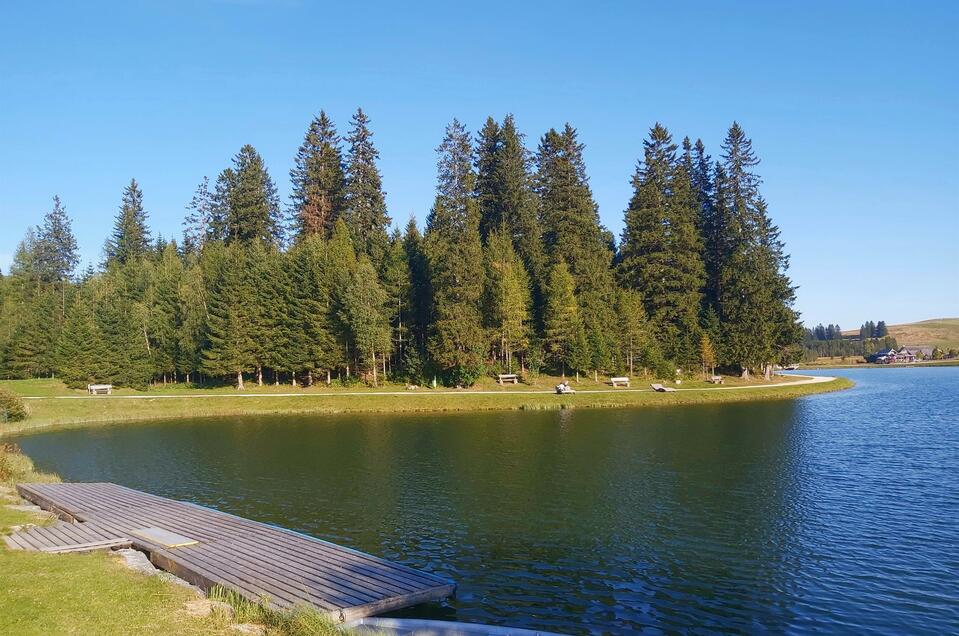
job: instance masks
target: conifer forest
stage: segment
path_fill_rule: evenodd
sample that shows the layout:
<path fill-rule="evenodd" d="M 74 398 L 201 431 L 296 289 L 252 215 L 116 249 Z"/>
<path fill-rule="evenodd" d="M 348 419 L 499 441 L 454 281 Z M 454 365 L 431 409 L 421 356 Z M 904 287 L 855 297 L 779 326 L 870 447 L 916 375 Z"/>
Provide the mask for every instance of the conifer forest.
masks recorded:
<path fill-rule="evenodd" d="M 274 180 L 254 146 L 243 146 L 215 179 L 202 178 L 186 208 L 182 237 L 171 241 L 152 234 L 147 213 L 149 197 L 133 179 L 118 196 L 119 207 L 99 265 L 78 272 L 79 257 L 66 202 L 54 197 L 41 222 L 22 239 L 10 270 L 0 278 L 0 377 L 12 378 L 56 377 L 77 388 L 94 381 L 136 387 L 162 382 L 315 384 L 390 381 L 468 387 L 485 374 L 650 374 L 663 379 L 713 366 L 744 374 L 761 373 L 801 358 L 804 333 L 793 305 L 796 291 L 787 274 L 788 256 L 760 190 L 759 161 L 743 128 L 732 123 L 714 161 L 701 141 L 678 140 L 656 123 L 637 152 L 637 167 L 622 171 L 633 187 L 619 238 L 600 224 L 577 131 L 570 125 L 544 133 L 533 150 L 511 115 L 498 122 L 491 117 L 474 136 L 454 118 L 437 146 L 436 195 L 422 230 L 413 219 L 398 225 L 388 211 L 370 119 L 358 109 L 343 137 L 323 111 L 312 120 L 295 155 L 289 200 L 280 202 Z"/>

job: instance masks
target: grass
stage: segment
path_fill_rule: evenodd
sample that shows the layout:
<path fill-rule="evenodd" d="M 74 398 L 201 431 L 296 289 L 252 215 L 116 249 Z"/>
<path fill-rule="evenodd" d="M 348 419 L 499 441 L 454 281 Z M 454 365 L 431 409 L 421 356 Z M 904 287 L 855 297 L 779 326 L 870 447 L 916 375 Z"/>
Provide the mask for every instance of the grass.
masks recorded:
<path fill-rule="evenodd" d="M 112 636 L 169 634 L 209 636 L 235 634 L 228 616 L 217 612 L 205 617 L 196 616 L 187 610 L 187 604 L 197 600 L 196 592 L 157 577 L 136 573 L 120 565 L 115 558 L 103 553 L 53 555 L 7 549 L 0 540 L 0 634 L 34 635 L 65 634 Z M 35 471 L 31 460 L 11 444 L 0 445 L 0 534 L 8 533 L 12 526 L 50 523 L 55 519 L 52 515 L 11 509 L 2 504 L 17 502 L 13 487 L 18 482 L 58 481 L 58 476 Z M 265 625 L 268 636 L 344 636 L 331 621 L 317 612 L 306 609 L 290 613 L 272 613 L 242 599 L 233 599 L 236 615 L 233 622 L 253 622 Z"/>
<path fill-rule="evenodd" d="M 789 386 L 790 378 L 778 377 L 773 381 L 752 380 L 760 387 L 738 390 L 734 388 L 744 382 L 738 378 L 728 378 L 725 390 L 695 380 L 683 383 L 683 390 L 672 393 L 654 393 L 637 380 L 643 390 L 611 390 L 608 385 L 584 379 L 575 387 L 581 392 L 571 395 L 557 395 L 545 391 L 558 382 L 558 378 L 543 378 L 534 386 L 500 387 L 491 381 L 473 389 L 404 391 L 401 386 L 376 389 L 317 388 L 293 390 L 294 396 L 271 395 L 275 387 L 251 387 L 247 397 L 237 397 L 234 389 L 195 389 L 188 387 L 171 387 L 139 394 L 132 391 L 118 391 L 118 395 L 143 395 L 143 398 L 96 397 L 87 399 L 49 399 L 57 396 L 78 395 L 54 380 L 3 381 L 0 385 L 24 396 L 49 398 L 27 400 L 30 415 L 26 421 L 0 424 L 0 436 L 26 432 L 46 427 L 103 424 L 128 421 L 268 414 L 301 414 L 435 412 L 622 407 L 636 407 L 783 399 L 847 388 L 853 384 L 844 378 L 825 383 Z M 391 395 L 385 391 L 399 392 Z"/>
<path fill-rule="evenodd" d="M 284 612 L 273 611 L 265 607 L 266 603 L 254 603 L 231 591 L 215 586 L 208 595 L 213 600 L 222 602 L 232 606 L 236 623 L 251 623 L 265 626 L 268 635 L 285 636 L 345 636 L 346 632 L 329 617 L 310 607 L 304 607 Z"/>
<path fill-rule="evenodd" d="M 959 348 L 959 318 L 939 318 L 924 321 L 888 326 L 889 334 L 895 337 L 900 346 L 915 346 L 940 347 L 946 350 L 950 348 Z M 859 329 L 842 332 L 846 335 L 858 335 Z"/>

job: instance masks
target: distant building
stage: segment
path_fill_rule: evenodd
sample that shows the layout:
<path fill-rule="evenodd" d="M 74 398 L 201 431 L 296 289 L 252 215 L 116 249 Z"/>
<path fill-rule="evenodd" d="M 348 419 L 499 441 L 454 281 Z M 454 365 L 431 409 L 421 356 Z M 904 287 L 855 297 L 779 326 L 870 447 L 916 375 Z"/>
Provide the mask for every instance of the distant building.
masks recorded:
<path fill-rule="evenodd" d="M 916 352 L 905 347 L 902 347 L 898 350 L 889 348 L 881 350 L 872 355 L 867 358 L 868 362 L 880 364 L 907 363 L 912 363 L 916 362 Z"/>

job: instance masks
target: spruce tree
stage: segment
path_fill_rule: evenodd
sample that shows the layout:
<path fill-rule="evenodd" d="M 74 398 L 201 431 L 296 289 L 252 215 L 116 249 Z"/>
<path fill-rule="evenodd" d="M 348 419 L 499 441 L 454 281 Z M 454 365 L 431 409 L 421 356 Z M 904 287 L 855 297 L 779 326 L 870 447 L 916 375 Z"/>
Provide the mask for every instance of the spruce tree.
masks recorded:
<path fill-rule="evenodd" d="M 575 282 L 565 261 L 559 261 L 551 269 L 545 296 L 544 324 L 545 328 L 545 345 L 550 358 L 560 369 L 561 373 L 565 378 L 567 366 L 579 370 L 577 364 L 581 364 L 584 353 L 581 349 L 584 345 L 585 338 L 575 293 Z"/>
<path fill-rule="evenodd" d="M 335 221 L 343 215 L 346 205 L 346 187 L 345 168 L 338 136 L 332 121 L 323 110 L 313 119 L 295 158 L 295 165 L 291 171 L 292 191 L 292 222 L 296 237 L 300 239 L 315 233 L 328 238 Z"/>
<path fill-rule="evenodd" d="M 356 351 L 354 350 L 350 325 L 342 318 L 346 315 L 345 306 L 346 289 L 350 279 L 350 273 L 357 267 L 357 256 L 348 227 L 343 219 L 337 219 L 330 238 L 326 243 L 325 261 L 324 265 L 325 283 L 330 292 L 330 315 L 332 319 L 332 331 L 339 346 L 338 358 L 348 377 L 355 368 Z"/>
<path fill-rule="evenodd" d="M 402 363 L 410 338 L 410 324 L 411 284 L 409 262 L 402 237 L 397 230 L 391 237 L 389 248 L 385 256 L 380 277 L 387 299 L 386 309 L 392 332 L 392 353 L 395 361 Z"/>
<path fill-rule="evenodd" d="M 147 226 L 147 214 L 143 206 L 143 195 L 135 179 L 132 179 L 123 192 L 120 208 L 115 219 L 113 231 L 104 247 L 105 261 L 108 264 L 115 262 L 122 264 L 135 261 L 145 255 L 151 247 L 151 240 L 149 230 Z"/>
<path fill-rule="evenodd" d="M 153 374 L 165 382 L 176 373 L 179 356 L 178 324 L 180 311 L 180 297 L 179 290 L 183 276 L 183 264 L 178 255 L 175 243 L 171 243 L 166 246 L 157 263 L 152 266 L 151 283 L 147 297 L 148 315 L 148 329 L 153 369 Z"/>
<path fill-rule="evenodd" d="M 476 158 L 477 180 L 477 197 L 480 213 L 480 233 L 485 243 L 492 232 L 500 232 L 511 240 L 513 248 L 520 257 L 531 278 L 531 286 L 536 297 L 541 297 L 541 280 L 543 276 L 544 260 L 541 231 L 537 214 L 537 202 L 530 169 L 531 161 L 529 154 L 523 143 L 523 136 L 518 132 L 512 115 L 506 115 L 501 127 L 490 117 L 479 134 Z"/>
<path fill-rule="evenodd" d="M 56 347 L 57 365 L 61 380 L 70 388 L 85 388 L 89 384 L 105 381 L 102 364 L 107 355 L 104 349 L 104 342 L 95 320 L 95 314 L 87 299 L 81 294 L 72 304 Z"/>
<path fill-rule="evenodd" d="M 357 251 L 367 253 L 376 268 L 380 265 L 388 245 L 388 231 L 391 221 L 387 211 L 380 173 L 377 166 L 379 154 L 372 141 L 372 133 L 369 128 L 369 117 L 359 108 L 352 119 L 352 127 L 347 139 L 348 147 L 345 197 L 346 201 L 345 218 Z"/>
<path fill-rule="evenodd" d="M 472 385 L 482 372 L 486 340 L 481 322 L 480 303 L 483 293 L 482 247 L 479 232 L 479 213 L 475 195 L 475 176 L 470 138 L 464 127 L 455 118 L 447 128 L 445 137 L 439 148 L 437 195 L 427 223 L 426 247 L 433 297 L 433 322 L 429 348 L 432 358 L 444 371 L 449 382 L 455 385 Z"/>
<path fill-rule="evenodd" d="M 409 325 L 411 338 L 415 346 L 414 350 L 418 358 L 425 356 L 431 312 L 431 301 L 432 295 L 428 264 L 423 238 L 417 227 L 415 219 L 411 216 L 406 228 L 403 238 L 403 248 L 406 257 L 410 283 L 409 290 L 409 300 L 410 312 Z"/>
<path fill-rule="evenodd" d="M 189 212 L 185 218 L 183 234 L 183 248 L 185 253 L 198 253 L 209 240 L 221 239 L 223 236 L 216 236 L 215 222 L 216 212 L 216 202 L 213 194 L 210 189 L 208 177 L 204 176 L 187 208 Z"/>
<path fill-rule="evenodd" d="M 751 170 L 759 163 L 741 126 L 734 122 L 723 145 L 723 162 L 724 174 L 721 187 L 717 181 L 717 192 L 723 196 L 717 203 L 724 213 L 722 246 L 724 251 L 719 283 L 718 309 L 723 327 L 723 358 L 730 364 L 738 365 L 745 376 L 753 369 L 762 367 L 769 377 L 773 364 L 802 338 L 797 316 L 792 307 L 796 292 L 786 273 L 788 262 L 778 229 L 769 219 L 766 203 L 759 193 L 760 178 Z"/>
<path fill-rule="evenodd" d="M 177 319 L 176 346 L 177 354 L 176 369 L 189 382 L 197 380 L 193 375 L 200 371 L 202 359 L 201 350 L 203 346 L 207 314 L 206 289 L 201 261 L 193 256 L 182 273 L 181 282 L 177 290 Z"/>
<path fill-rule="evenodd" d="M 70 220 L 65 211 L 58 196 L 54 196 L 54 207 L 46 214 L 36 234 L 31 255 L 34 267 L 40 280 L 44 282 L 64 282 L 70 277 L 79 261 L 77 243 L 72 231 Z"/>
<path fill-rule="evenodd" d="M 390 346 L 390 333 L 386 303 L 388 299 L 387 294 L 378 283 L 375 269 L 366 254 L 360 257 L 356 267 L 348 275 L 342 306 L 342 320 L 349 325 L 352 339 L 358 360 L 370 375 L 374 386 L 378 386 L 377 360 Z"/>
<path fill-rule="evenodd" d="M 146 388 L 153 375 L 148 329 L 148 312 L 144 303 L 134 297 L 135 288 L 131 285 L 132 275 L 123 268 L 139 269 L 138 263 L 130 262 L 111 271 L 104 281 L 96 307 L 97 327 L 103 339 L 103 381 L 114 385 L 138 388 Z"/>
<path fill-rule="evenodd" d="M 245 144 L 234 158 L 232 170 L 222 172 L 218 185 L 216 197 L 224 208 L 222 214 L 224 229 L 224 239 L 228 242 L 248 243 L 254 241 L 275 245 L 283 245 L 283 232 L 276 189 L 261 157 L 253 146 Z"/>
<path fill-rule="evenodd" d="M 627 284 L 641 293 L 647 313 L 666 356 L 678 363 L 687 366 L 697 359 L 699 318 L 705 274 L 702 258 L 702 246 L 697 226 L 700 208 L 684 163 L 678 160 L 671 136 L 663 126 L 656 124 L 644 144 L 644 158 L 632 178 L 634 193 L 627 210 L 621 248 L 623 277 Z"/>
<path fill-rule="evenodd" d="M 611 365 L 611 354 L 615 347 L 608 325 L 612 323 L 615 287 L 610 268 L 613 256 L 609 234 L 599 223 L 598 210 L 589 187 L 582 153 L 583 145 L 579 143 L 575 129 L 567 123 L 561 134 L 552 129 L 542 138 L 537 154 L 536 188 L 540 199 L 540 218 L 546 255 L 550 263 L 566 262 L 576 282 L 576 294 L 580 305 L 590 362 L 587 366 L 597 372 Z"/>
<path fill-rule="evenodd" d="M 256 363 L 254 342 L 248 330 L 248 315 L 253 300 L 250 296 L 250 289 L 245 279 L 246 259 L 242 244 L 237 244 L 226 247 L 213 243 L 204 253 L 204 266 L 208 275 L 206 345 L 202 353 L 201 369 L 210 376 L 235 377 L 237 389 L 244 389 L 243 373 L 252 371 Z"/>
<path fill-rule="evenodd" d="M 288 254 L 290 271 L 289 284 L 287 288 L 287 313 L 291 326 L 288 333 L 288 349 L 286 358 L 291 372 L 291 381 L 296 384 L 295 373 L 305 373 L 307 383 L 311 383 L 315 373 L 322 371 L 328 372 L 342 361 L 342 354 L 332 332 L 333 324 L 331 320 L 331 290 L 324 272 L 326 268 L 326 248 L 320 235 L 312 235 L 302 239 Z"/>

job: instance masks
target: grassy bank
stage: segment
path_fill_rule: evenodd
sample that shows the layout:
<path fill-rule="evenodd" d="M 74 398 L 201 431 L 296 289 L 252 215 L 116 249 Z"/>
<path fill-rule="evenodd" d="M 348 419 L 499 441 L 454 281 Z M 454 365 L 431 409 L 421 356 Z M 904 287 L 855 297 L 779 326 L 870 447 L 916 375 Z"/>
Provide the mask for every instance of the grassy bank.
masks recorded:
<path fill-rule="evenodd" d="M 163 579 L 134 572 L 121 565 L 117 558 L 104 553 L 54 555 L 8 549 L 0 540 L 0 634 L 36 635 L 59 634 L 96 634 L 104 636 L 123 636 L 135 634 L 212 635 L 236 634 L 234 626 L 241 623 L 263 625 L 268 636 L 348 636 L 349 632 L 340 630 L 328 619 L 313 611 L 304 610 L 293 613 L 274 613 L 223 590 L 215 590 L 212 597 L 231 606 L 233 618 L 223 611 L 199 616 L 203 602 L 194 591 Z M 14 489 L 15 483 L 59 481 L 58 476 L 35 471 L 31 460 L 13 446 L 0 444 L 0 536 L 26 524 L 43 525 L 56 521 L 52 514 L 10 509 L 7 505 L 21 502 Z"/>
<path fill-rule="evenodd" d="M 30 416 L 26 421 L 0 425 L 0 436 L 49 427 L 175 418 L 269 414 L 302 414 L 436 412 L 628 407 L 639 407 L 784 399 L 848 388 L 853 383 L 841 378 L 817 384 L 792 384 L 797 378 L 778 377 L 771 382 L 746 385 L 736 378 L 722 387 L 693 382 L 681 385 L 681 390 L 671 393 L 656 393 L 646 388 L 612 390 L 608 385 L 584 379 L 576 386 L 578 393 L 570 395 L 556 395 L 548 390 L 556 379 L 548 378 L 533 386 L 503 387 L 493 384 L 465 390 L 430 390 L 404 391 L 400 388 L 366 389 L 317 387 L 279 395 L 280 390 L 290 392 L 290 387 L 252 387 L 241 396 L 233 389 L 198 390 L 181 386 L 140 393 L 125 390 L 112 397 L 84 397 L 51 380 L 7 381 L 0 384 L 21 395 L 36 399 L 27 399 Z"/>
<path fill-rule="evenodd" d="M 9 550 L 0 542 L 0 633 L 24 635 L 69 634 L 227 634 L 232 632 L 227 621 L 212 617 L 202 618 L 190 615 L 185 604 L 196 599 L 196 595 L 190 590 L 158 578 L 135 573 L 120 565 L 116 559 L 102 553 L 55 555 Z M 0 504 L 17 503 L 14 484 L 19 482 L 56 481 L 57 476 L 35 472 L 31 460 L 8 446 L 0 445 Z M 54 520 L 50 514 L 16 510 L 0 505 L 0 534 L 8 533 L 12 527 L 27 524 L 45 524 Z"/>

